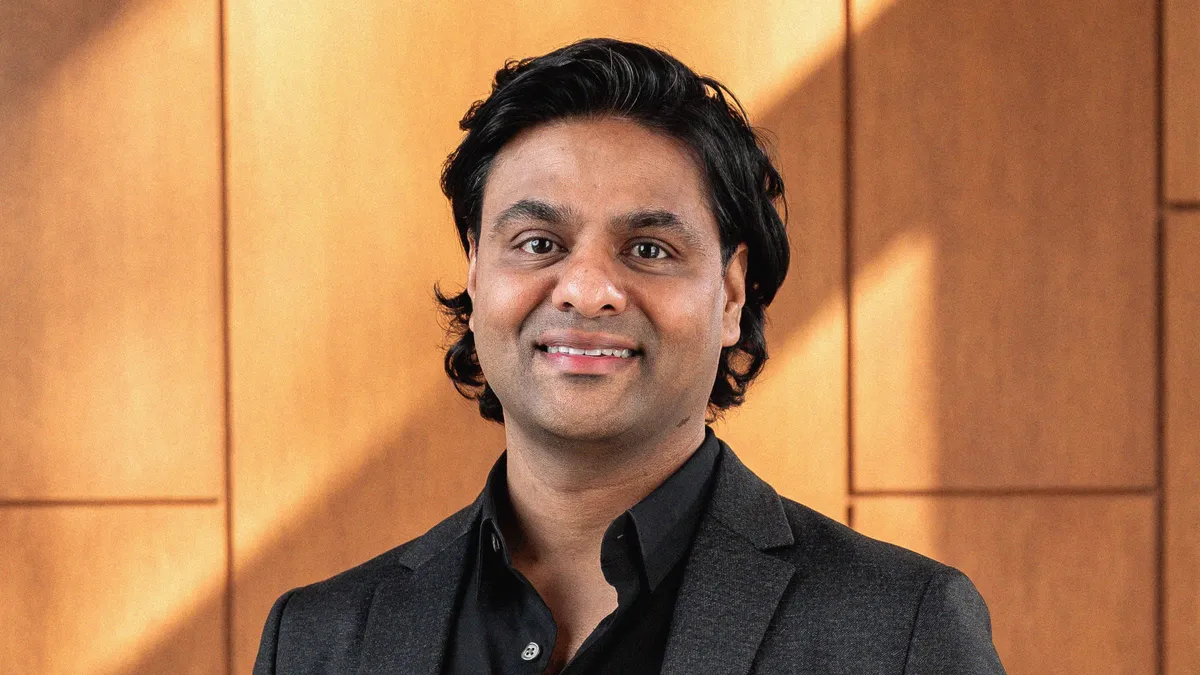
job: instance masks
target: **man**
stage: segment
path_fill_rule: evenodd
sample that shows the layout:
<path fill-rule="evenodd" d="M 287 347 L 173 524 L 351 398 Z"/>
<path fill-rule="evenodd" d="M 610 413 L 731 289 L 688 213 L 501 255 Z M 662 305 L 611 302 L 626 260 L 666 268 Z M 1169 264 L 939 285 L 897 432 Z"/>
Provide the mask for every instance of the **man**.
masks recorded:
<path fill-rule="evenodd" d="M 255 673 L 1000 673 L 986 607 L 969 580 L 954 569 L 861 535 L 781 496 L 750 472 L 705 423 L 738 403 L 766 360 L 764 313 L 788 270 L 788 239 L 775 205 L 783 197 L 783 183 L 731 94 L 659 50 L 612 40 L 586 40 L 498 71 L 490 97 L 474 106 L 461 123 L 467 135 L 447 162 L 442 179 L 469 262 L 466 290 L 453 298 L 438 294 L 458 339 L 446 354 L 446 370 L 461 393 L 478 401 L 482 416 L 504 424 L 507 445 L 478 500 L 418 538 L 329 580 L 291 591 L 277 601 L 266 623 Z"/>

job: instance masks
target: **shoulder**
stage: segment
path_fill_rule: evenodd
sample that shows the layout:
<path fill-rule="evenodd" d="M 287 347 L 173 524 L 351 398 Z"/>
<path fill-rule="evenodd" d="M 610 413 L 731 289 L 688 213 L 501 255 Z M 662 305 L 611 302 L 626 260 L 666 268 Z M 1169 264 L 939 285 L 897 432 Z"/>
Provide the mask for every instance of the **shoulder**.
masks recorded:
<path fill-rule="evenodd" d="M 285 596 L 289 615 L 302 611 L 316 612 L 325 615 L 342 611 L 366 596 L 368 600 L 376 587 L 384 581 L 402 580 L 410 574 L 414 568 L 464 533 L 475 513 L 476 505 L 472 504 L 446 518 L 421 535 L 358 565 L 324 580 L 289 591 Z"/>
<path fill-rule="evenodd" d="M 839 580 L 843 583 L 852 580 L 872 586 L 883 584 L 889 587 L 922 587 L 936 575 L 951 573 L 953 568 L 910 550 L 866 536 L 816 511 L 794 501 L 781 497 L 783 508 L 795 541 L 794 545 L 779 552 L 818 579 Z"/>
<path fill-rule="evenodd" d="M 784 497 L 742 463 L 735 453 L 725 444 L 709 509 L 712 516 L 731 531 L 744 537 L 758 549 L 793 565 L 809 584 L 827 584 L 838 590 L 849 593 L 896 590 L 922 586 L 935 574 L 950 569 L 934 560 L 897 546 L 870 538 L 803 505 Z"/>
<path fill-rule="evenodd" d="M 331 664 L 333 668 L 350 671 L 356 668 L 356 653 L 360 647 L 376 590 L 382 582 L 411 573 L 399 561 L 417 540 L 412 540 L 364 563 L 322 581 L 291 589 L 280 596 L 271 608 L 263 627 L 254 669 L 255 675 L 297 672 L 315 672 L 313 663 Z"/>
<path fill-rule="evenodd" d="M 289 622 L 301 621 L 310 618 L 314 621 L 326 621 L 332 618 L 365 610 L 364 604 L 370 601 L 376 587 L 385 580 L 401 578 L 412 571 L 400 562 L 419 540 L 418 537 L 369 560 L 326 579 L 290 590 L 277 601 Z"/>
<path fill-rule="evenodd" d="M 475 511 L 473 504 L 445 519 L 422 535 L 354 567 L 321 581 L 292 589 L 278 597 L 264 625 L 258 660 L 261 664 L 308 663 L 318 660 L 331 663 L 350 663 L 358 649 L 378 590 L 384 584 L 406 582 L 421 563 L 459 539 L 466 532 Z"/>
<path fill-rule="evenodd" d="M 959 570 L 898 546 L 870 538 L 805 506 L 781 497 L 782 506 L 795 541 L 769 553 L 796 566 L 796 577 L 783 599 L 769 641 L 783 648 L 802 634 L 816 652 L 852 661 L 851 670 L 881 663 L 920 669 L 922 663 L 937 663 L 948 654 L 977 669 L 960 670 L 957 666 L 945 672 L 1001 672 L 991 641 L 990 621 L 985 603 L 969 579 Z"/>
<path fill-rule="evenodd" d="M 910 550 L 866 536 L 807 507 L 785 498 L 780 498 L 794 538 L 794 544 L 771 552 L 778 557 L 795 565 L 798 574 L 797 588 L 803 588 L 806 597 L 823 604 L 821 612 L 838 612 L 861 619 L 860 625 L 870 625 L 876 621 L 896 626 L 911 625 L 927 591 L 958 578 L 967 579 L 958 570 Z"/>

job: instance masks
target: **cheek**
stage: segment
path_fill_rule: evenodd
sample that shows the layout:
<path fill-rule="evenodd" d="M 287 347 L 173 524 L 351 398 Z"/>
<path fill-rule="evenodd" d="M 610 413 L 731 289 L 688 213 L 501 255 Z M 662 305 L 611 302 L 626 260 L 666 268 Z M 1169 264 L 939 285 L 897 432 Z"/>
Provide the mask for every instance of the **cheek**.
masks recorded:
<path fill-rule="evenodd" d="M 670 359 L 692 364 L 703 354 L 706 359 L 708 352 L 719 353 L 723 328 L 720 289 L 714 286 L 696 288 L 693 284 L 686 289 L 662 289 L 658 292 L 645 294 L 642 299 L 642 304 Z"/>
<path fill-rule="evenodd" d="M 526 276 L 507 275 L 499 272 L 482 270 L 476 285 L 476 295 L 473 311 L 476 335 L 492 339 L 504 339 L 513 337 L 514 330 L 519 328 L 544 295 L 540 289 L 543 284 Z"/>

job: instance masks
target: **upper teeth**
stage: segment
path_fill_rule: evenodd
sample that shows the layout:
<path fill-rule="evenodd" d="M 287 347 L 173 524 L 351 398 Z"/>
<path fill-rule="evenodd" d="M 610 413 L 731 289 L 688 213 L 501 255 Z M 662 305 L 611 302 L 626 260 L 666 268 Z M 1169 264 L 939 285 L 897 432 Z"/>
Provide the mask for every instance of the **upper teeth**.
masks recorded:
<path fill-rule="evenodd" d="M 564 346 L 548 346 L 547 351 L 552 354 L 559 353 L 573 355 L 602 356 L 609 356 L 621 358 L 627 358 L 632 356 L 632 350 L 626 349 L 581 349 Z"/>

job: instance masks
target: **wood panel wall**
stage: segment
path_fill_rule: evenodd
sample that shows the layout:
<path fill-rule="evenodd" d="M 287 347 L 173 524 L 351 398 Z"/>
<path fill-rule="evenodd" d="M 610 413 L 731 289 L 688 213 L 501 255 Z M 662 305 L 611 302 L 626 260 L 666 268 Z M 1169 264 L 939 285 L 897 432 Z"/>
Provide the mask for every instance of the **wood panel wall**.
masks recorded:
<path fill-rule="evenodd" d="M 1006 495 L 958 494 L 873 496 L 855 498 L 854 524 L 860 530 L 952 564 L 969 574 L 991 610 L 995 644 L 1008 673 L 1153 673 L 1156 659 L 1155 544 L 1155 499 L 1152 495 L 1068 494 Z"/>
<path fill-rule="evenodd" d="M 1183 675 L 1200 671 L 1200 587 L 1200 497 L 1200 379 L 1200 212 L 1193 211 L 1172 211 L 1167 218 L 1166 308 L 1165 499 L 1165 610 L 1166 674 Z"/>
<path fill-rule="evenodd" d="M 1165 191 L 1167 200 L 1176 204 L 1200 205 L 1200 115 L 1195 114 L 1200 108 L 1200 3 L 1195 0 L 1164 0 L 1164 32 L 1165 70 L 1164 75 L 1165 123 Z"/>
<path fill-rule="evenodd" d="M 56 2 L 5 2 L 0 9 L 0 672 L 13 673 L 221 672 L 227 663 L 225 612 L 204 599 L 223 596 L 226 576 L 224 371 L 223 360 L 219 31 L 217 5 L 210 0 L 113 1 L 63 0 Z M 186 623 L 189 638 L 160 644 L 161 637 Z M 156 649 L 159 659 L 135 665 L 141 654 Z"/>
<path fill-rule="evenodd" d="M 856 491 L 1070 487 L 1150 488 L 1155 482 L 1156 140 L 1156 21 L 1153 2 L 1040 0 L 1006 4 L 915 1 L 898 3 L 859 31 L 854 50 L 854 124 L 852 264 L 855 276 L 853 319 L 855 487 Z M 919 263 L 920 269 L 901 279 L 894 270 Z M 893 302 L 895 292 L 905 293 L 905 304 Z"/>
<path fill-rule="evenodd" d="M 550 9 L 517 3 L 418 4 L 207 0 L 57 1 L 0 7 L 0 288 L 0 655 L 19 672 L 249 672 L 267 608 L 281 591 L 325 577 L 416 535 L 475 496 L 504 441 L 444 380 L 432 284 L 457 291 L 466 270 L 436 176 L 459 136 L 456 122 L 505 59 L 539 53 L 586 35 L 613 35 L 659 45 L 731 87 L 774 141 L 788 187 L 793 269 L 770 314 L 771 361 L 743 407 L 716 428 L 749 465 L 784 493 L 873 534 L 963 568 L 991 604 L 997 646 L 1010 673 L 1191 673 L 1200 668 L 1200 572 L 1194 534 L 1200 525 L 1200 397 L 1195 326 L 1200 325 L 1200 135 L 1200 0 L 1023 0 L 1011 6 L 914 0 L 557 3 Z"/>
<path fill-rule="evenodd" d="M 1200 301 L 1200 0 L 1166 0 L 1164 4 L 1164 204 L 1165 294 L 1164 305 L 1164 472 L 1163 476 L 1164 596 L 1164 674 L 1179 675 L 1200 672 L 1200 544 L 1196 535 L 1200 530 Z"/>
<path fill-rule="evenodd" d="M 912 548 L 965 570 L 990 602 L 998 652 L 1011 673 L 1155 672 L 1159 658 L 1158 607 L 1159 307 L 1156 90 L 1158 23 L 1155 2 L 1126 0 L 987 3 L 916 1 L 879 7 L 855 2 L 853 57 L 852 292 L 853 524 L 862 531 Z"/>

